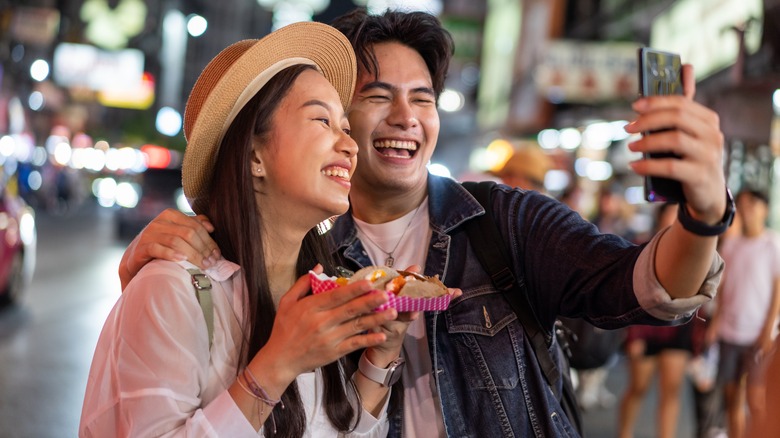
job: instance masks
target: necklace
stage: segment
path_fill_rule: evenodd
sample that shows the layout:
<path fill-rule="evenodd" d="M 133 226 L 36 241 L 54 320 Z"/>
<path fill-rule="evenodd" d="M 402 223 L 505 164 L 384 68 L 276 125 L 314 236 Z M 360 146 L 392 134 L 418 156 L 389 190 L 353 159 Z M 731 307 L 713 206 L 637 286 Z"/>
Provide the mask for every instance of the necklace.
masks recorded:
<path fill-rule="evenodd" d="M 395 260 L 393 255 L 403 239 L 411 224 L 415 218 L 422 204 L 422 202 L 415 210 L 414 214 L 412 215 L 403 232 L 400 237 L 391 251 L 387 251 L 379 245 L 364 231 L 355 223 L 355 226 L 362 232 L 363 236 L 377 248 L 381 251 L 387 255 L 387 257 L 384 262 L 385 265 L 392 268 Z"/>

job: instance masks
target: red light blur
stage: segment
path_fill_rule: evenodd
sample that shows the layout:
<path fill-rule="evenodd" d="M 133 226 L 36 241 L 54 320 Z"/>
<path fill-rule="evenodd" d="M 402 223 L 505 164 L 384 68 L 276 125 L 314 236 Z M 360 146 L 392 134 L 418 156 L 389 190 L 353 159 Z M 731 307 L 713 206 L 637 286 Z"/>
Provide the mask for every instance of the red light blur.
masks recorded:
<path fill-rule="evenodd" d="M 145 154 L 148 168 L 165 168 L 169 166 L 171 162 L 171 153 L 167 148 L 154 145 L 148 144 L 141 147 L 141 151 Z"/>

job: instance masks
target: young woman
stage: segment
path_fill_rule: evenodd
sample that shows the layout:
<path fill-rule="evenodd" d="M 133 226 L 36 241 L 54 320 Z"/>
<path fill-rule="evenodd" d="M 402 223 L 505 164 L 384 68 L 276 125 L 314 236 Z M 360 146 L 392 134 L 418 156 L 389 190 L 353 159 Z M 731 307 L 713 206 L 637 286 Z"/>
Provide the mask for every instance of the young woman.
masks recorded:
<path fill-rule="evenodd" d="M 350 180 L 355 168 L 357 147 L 350 135 L 344 109 L 351 99 L 356 75 L 355 58 L 349 42 L 335 29 L 319 23 L 298 23 L 281 29 L 260 40 L 241 41 L 223 50 L 204 70 L 192 90 L 185 113 L 185 132 L 188 142 L 183 165 L 183 187 L 197 214 L 205 214 L 218 230 L 214 235 L 226 259 L 205 271 L 212 286 L 214 329 L 209 332 L 186 262 L 152 261 L 129 283 L 104 325 L 90 371 L 79 436 L 257 436 L 259 430 L 267 436 L 386 436 L 388 425 L 385 409 L 390 389 L 363 377 L 343 356 L 365 347 L 400 348 L 400 343 L 386 342 L 388 336 L 376 328 L 397 316 L 396 310 L 372 311 L 388 299 L 381 293 L 369 293 L 368 281 L 360 282 L 323 294 L 311 296 L 307 270 L 333 269 L 316 224 L 347 211 Z"/>

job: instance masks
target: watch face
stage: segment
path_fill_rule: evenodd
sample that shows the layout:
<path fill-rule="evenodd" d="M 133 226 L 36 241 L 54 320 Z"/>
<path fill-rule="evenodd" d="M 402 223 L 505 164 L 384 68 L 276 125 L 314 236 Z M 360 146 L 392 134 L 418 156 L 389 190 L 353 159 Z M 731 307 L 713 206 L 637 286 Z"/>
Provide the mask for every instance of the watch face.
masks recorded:
<path fill-rule="evenodd" d="M 401 377 L 404 366 L 405 360 L 400 357 L 391 363 L 388 369 L 388 374 L 386 386 L 391 386 L 395 384 Z"/>

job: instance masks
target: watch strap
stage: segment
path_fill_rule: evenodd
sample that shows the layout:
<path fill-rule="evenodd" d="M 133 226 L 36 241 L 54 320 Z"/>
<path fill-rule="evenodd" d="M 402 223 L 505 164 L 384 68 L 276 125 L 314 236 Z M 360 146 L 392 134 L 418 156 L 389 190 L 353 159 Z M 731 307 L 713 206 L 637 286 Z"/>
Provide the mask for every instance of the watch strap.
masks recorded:
<path fill-rule="evenodd" d="M 401 371 L 405 362 L 402 357 L 398 357 L 389 364 L 387 368 L 380 368 L 371 363 L 364 351 L 360 357 L 358 364 L 359 371 L 367 378 L 386 387 L 391 386 L 400 378 Z"/>
<path fill-rule="evenodd" d="M 735 203 L 732 195 L 728 187 L 726 190 L 726 210 L 720 222 L 713 225 L 706 224 L 691 217 L 684 203 L 680 203 L 678 210 L 678 220 L 685 230 L 697 235 L 708 237 L 717 236 L 725 232 L 732 224 L 736 211 Z"/>

